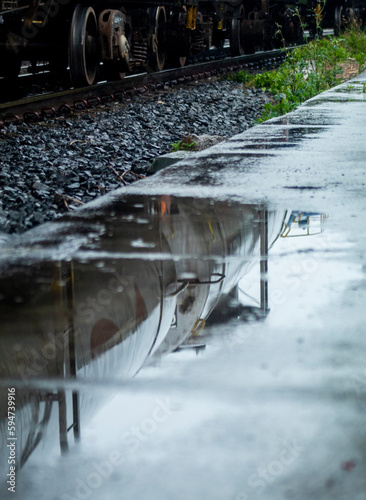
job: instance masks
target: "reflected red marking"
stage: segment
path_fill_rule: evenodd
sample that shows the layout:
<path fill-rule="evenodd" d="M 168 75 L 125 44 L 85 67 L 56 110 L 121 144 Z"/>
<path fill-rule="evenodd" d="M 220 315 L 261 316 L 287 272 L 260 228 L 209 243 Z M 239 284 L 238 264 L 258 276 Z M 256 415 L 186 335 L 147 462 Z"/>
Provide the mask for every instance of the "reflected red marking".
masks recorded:
<path fill-rule="evenodd" d="M 160 210 L 162 215 L 168 214 L 170 213 L 171 203 L 172 202 L 171 197 L 170 195 L 162 195 L 160 199 Z"/>
<path fill-rule="evenodd" d="M 102 318 L 95 323 L 91 333 L 90 342 L 91 358 L 94 359 L 106 351 L 105 344 L 111 340 L 119 330 L 118 326 L 109 319 Z M 145 320 L 147 319 L 148 315 L 145 302 L 138 288 L 135 283 L 134 287 L 136 299 L 136 305 L 135 324 L 136 328 Z M 115 344 L 118 343 L 116 339 Z"/>
<path fill-rule="evenodd" d="M 343 462 L 341 466 L 342 470 L 349 471 L 350 471 L 357 465 L 351 460 L 349 461 Z"/>
<path fill-rule="evenodd" d="M 119 328 L 110 320 L 103 318 L 96 322 L 92 330 L 90 340 L 91 357 L 93 359 L 99 355 L 104 351 L 103 346 L 118 332 Z"/>
<path fill-rule="evenodd" d="M 137 326 L 144 321 L 147 317 L 148 316 L 145 302 L 138 288 L 135 283 L 134 287 L 136 296 L 136 326 Z"/>

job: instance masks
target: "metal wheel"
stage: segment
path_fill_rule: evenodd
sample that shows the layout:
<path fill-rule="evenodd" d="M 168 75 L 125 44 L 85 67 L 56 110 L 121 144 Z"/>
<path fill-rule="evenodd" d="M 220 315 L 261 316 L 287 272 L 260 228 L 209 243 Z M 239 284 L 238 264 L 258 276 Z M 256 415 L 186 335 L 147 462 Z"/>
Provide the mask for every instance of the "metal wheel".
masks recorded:
<path fill-rule="evenodd" d="M 160 71 L 164 68 L 166 60 L 166 12 L 165 7 L 161 6 L 149 9 L 150 16 L 152 29 L 152 51 L 149 57 L 149 65 L 152 69 L 156 71 Z"/>
<path fill-rule="evenodd" d="M 92 7 L 87 7 L 79 4 L 75 7 L 72 19 L 69 40 L 69 63 L 72 83 L 79 86 L 90 85 L 94 83 L 97 71 L 98 57 L 98 35 L 97 22 L 95 12 Z"/>
<path fill-rule="evenodd" d="M 0 73 L 0 75 L 4 77 L 7 82 L 12 85 L 15 83 L 20 72 L 21 64 L 21 58 L 15 53 L 9 51 L 5 51 L 1 53 L 2 67 Z"/>
<path fill-rule="evenodd" d="M 178 57 L 178 67 L 184 67 L 186 63 L 187 59 L 187 57 L 183 56 L 182 57 Z"/>
<path fill-rule="evenodd" d="M 222 30 L 219 30 L 216 28 L 213 33 L 212 40 L 212 45 L 218 49 L 221 50 L 224 46 L 225 39 L 224 38 L 224 34 Z"/>
<path fill-rule="evenodd" d="M 105 76 L 108 81 L 116 81 L 125 78 L 126 74 L 126 72 L 120 71 L 115 63 L 104 62 L 104 72 Z"/>
<path fill-rule="evenodd" d="M 191 36 L 189 32 L 186 28 L 186 20 L 187 10 L 186 6 L 182 6 L 179 10 L 172 12 L 168 23 L 168 30 L 166 33 L 166 39 L 170 42 L 166 44 L 167 56 L 170 67 L 177 67 L 177 68 L 185 66 L 189 52 Z"/>
<path fill-rule="evenodd" d="M 342 6 L 336 6 L 334 12 L 334 32 L 335 36 L 339 36 L 341 31 L 342 22 L 343 8 Z"/>
<path fill-rule="evenodd" d="M 173 55 L 169 57 L 170 66 L 178 68 L 186 66 L 185 65 L 188 57 L 182 56 Z"/>
<path fill-rule="evenodd" d="M 348 24 L 356 20 L 358 20 L 358 16 L 355 10 L 351 7 L 344 8 L 343 6 L 336 6 L 334 13 L 335 14 L 334 21 L 335 21 L 334 34 L 337 36 L 341 34 L 344 30 Z"/>
<path fill-rule="evenodd" d="M 231 28 L 230 47 L 232 56 L 238 56 L 244 54 L 244 30 L 242 24 L 243 19 L 244 21 L 245 15 L 244 10 L 244 6 L 241 4 L 234 9 L 233 16 L 231 24 Z"/>

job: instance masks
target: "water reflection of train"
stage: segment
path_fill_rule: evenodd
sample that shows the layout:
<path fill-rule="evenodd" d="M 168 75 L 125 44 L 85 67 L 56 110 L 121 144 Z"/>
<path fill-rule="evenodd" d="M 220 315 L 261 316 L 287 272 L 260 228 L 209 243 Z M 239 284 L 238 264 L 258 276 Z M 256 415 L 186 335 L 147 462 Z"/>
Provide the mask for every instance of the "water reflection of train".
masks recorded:
<path fill-rule="evenodd" d="M 55 426 L 62 450 L 68 448 L 68 432 L 72 430 L 77 438 L 80 432 L 80 413 L 89 413 L 91 402 L 85 395 L 81 397 L 75 386 L 69 391 L 62 380 L 93 381 L 121 380 L 135 375 L 148 360 L 174 350 L 192 334 L 201 329 L 220 298 L 234 290 L 238 282 L 255 263 L 260 261 L 265 272 L 267 250 L 283 229 L 286 212 L 269 211 L 261 207 L 209 200 L 163 197 L 158 198 L 110 197 L 106 203 L 85 208 L 59 220 L 31 231 L 18 239 L 3 245 L 0 261 L 0 374 L 4 387 L 13 384 L 16 388 L 18 466 L 22 465 L 37 448 L 47 427 Z M 6 464 L 6 389 L 0 391 L 1 464 Z M 263 280 L 262 303 L 265 310 L 265 280 Z"/>

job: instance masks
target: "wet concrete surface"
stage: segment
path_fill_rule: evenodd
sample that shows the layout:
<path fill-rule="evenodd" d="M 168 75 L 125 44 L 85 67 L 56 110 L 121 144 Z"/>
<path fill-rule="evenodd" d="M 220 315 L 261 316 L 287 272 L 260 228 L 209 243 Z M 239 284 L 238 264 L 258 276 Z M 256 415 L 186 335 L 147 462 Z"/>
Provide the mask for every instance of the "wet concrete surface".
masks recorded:
<path fill-rule="evenodd" d="M 0 292 L 1 302 L 1 388 L 17 386 L 20 417 L 17 424 L 24 449 L 32 450 L 16 480 L 16 494 L 4 490 L 2 498 L 47 499 L 124 499 L 301 500 L 366 500 L 366 347 L 365 174 L 364 134 L 366 118 L 362 95 L 364 72 L 351 89 L 352 81 L 311 101 L 293 113 L 259 126 L 163 171 L 151 178 L 93 203 L 59 222 L 42 227 L 2 245 Z M 78 393 L 81 410 L 81 441 L 76 443 L 68 432 L 69 452 L 60 456 L 60 400 L 54 404 L 48 421 L 44 393 L 61 391 Z M 76 373 L 72 375 L 70 349 L 71 311 L 77 311 L 81 335 L 76 337 Z M 59 345 L 62 357 L 49 353 L 49 328 L 54 332 L 57 324 L 64 340 Z M 7 431 L 2 394 L 2 475 L 7 472 Z M 166 355 L 185 335 L 175 335 L 181 326 L 185 332 L 195 331 L 180 351 Z M 40 348 L 47 362 L 40 366 L 29 356 Z M 121 287 L 109 287 L 117 272 L 125 277 Z M 210 322 L 209 311 L 219 299 L 216 317 Z M 32 360 L 32 382 L 23 370 Z M 101 290 L 112 292 L 113 302 L 100 294 Z M 163 329 L 173 343 L 164 344 Z M 97 296 L 100 300 L 92 306 L 88 299 Z M 134 202 L 127 208 L 124 203 L 129 196 Z M 127 296 L 128 308 L 121 305 L 122 298 Z M 65 243 L 62 233 L 73 232 Z M 122 330 L 129 321 L 133 332 Z M 127 361 L 119 365 L 122 353 Z"/>
<path fill-rule="evenodd" d="M 326 209 L 329 203 L 338 205 L 338 197 L 349 191 L 363 190 L 365 186 L 364 160 L 365 156 L 364 130 L 363 83 L 366 79 L 365 73 L 356 77 L 354 84 L 352 80 L 311 100 L 294 112 L 280 118 L 271 120 L 210 149 L 192 155 L 192 159 L 183 161 L 134 187 L 138 191 L 142 189 L 152 193 L 168 191 L 175 195 L 184 192 L 185 186 L 197 177 L 206 177 L 206 184 L 213 186 L 218 182 L 217 196 L 241 197 L 253 202 L 267 200 L 271 203 L 283 202 L 295 207 L 299 200 L 304 201 L 309 208 Z M 308 193 L 282 191 L 289 186 L 313 186 L 322 191 Z M 198 196 L 205 196 L 205 191 L 198 186 L 194 192 Z M 263 148 L 268 156 L 263 156 Z"/>

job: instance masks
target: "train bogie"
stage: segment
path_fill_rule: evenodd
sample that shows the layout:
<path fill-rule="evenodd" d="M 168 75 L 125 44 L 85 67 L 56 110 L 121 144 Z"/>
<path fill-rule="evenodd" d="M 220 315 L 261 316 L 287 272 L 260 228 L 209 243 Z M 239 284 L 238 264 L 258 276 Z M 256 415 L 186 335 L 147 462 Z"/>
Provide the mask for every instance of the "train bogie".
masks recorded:
<path fill-rule="evenodd" d="M 235 56 L 254 51 L 257 46 L 266 49 L 276 47 L 285 41 L 294 42 L 301 40 L 301 23 L 307 20 L 308 11 L 312 11 L 312 22 L 316 15 L 316 2 L 309 0 L 298 2 L 263 0 L 236 0 L 232 1 L 196 0 L 156 3 L 152 0 L 126 0 L 120 3 L 113 0 L 103 0 L 76 3 L 69 0 L 49 0 L 43 3 L 35 0 L 30 7 L 21 0 L 3 1 L 0 16 L 0 73 L 11 79 L 18 74 L 21 60 L 32 61 L 35 68 L 37 61 L 48 61 L 52 68 L 69 68 L 71 79 L 74 85 L 91 85 L 99 78 L 114 79 L 121 78 L 127 73 L 139 71 L 160 71 L 169 66 L 174 67 L 184 65 L 188 58 L 215 48 L 222 49 L 229 40 L 231 55 Z M 275 38 L 279 30 L 283 35 L 279 38 Z"/>

